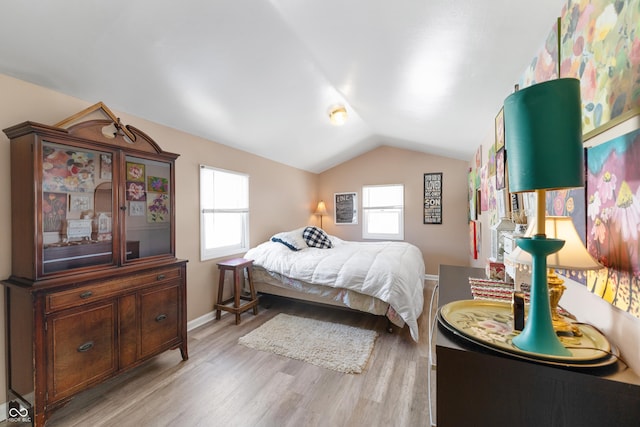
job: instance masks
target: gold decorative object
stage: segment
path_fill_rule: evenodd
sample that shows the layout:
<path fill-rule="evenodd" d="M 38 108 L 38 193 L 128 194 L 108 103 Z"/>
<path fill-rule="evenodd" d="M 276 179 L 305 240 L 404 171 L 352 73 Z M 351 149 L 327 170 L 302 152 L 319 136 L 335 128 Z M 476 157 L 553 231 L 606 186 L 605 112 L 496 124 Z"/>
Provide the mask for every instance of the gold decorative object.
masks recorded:
<path fill-rule="evenodd" d="M 563 316 L 558 313 L 559 302 L 566 288 L 562 279 L 556 273 L 556 269 L 575 271 L 597 270 L 602 266 L 589 254 L 581 240 L 570 217 L 550 216 L 545 219 L 546 234 L 550 238 L 560 239 L 565 241 L 563 248 L 547 257 L 547 279 L 553 327 L 557 334 L 567 334 L 579 336 L 581 332 L 580 328 L 575 326 Z M 518 248 L 506 256 L 510 262 L 529 267 L 532 263 L 530 254 Z M 525 233 L 525 237 L 532 236 L 535 231 L 535 219 Z"/>

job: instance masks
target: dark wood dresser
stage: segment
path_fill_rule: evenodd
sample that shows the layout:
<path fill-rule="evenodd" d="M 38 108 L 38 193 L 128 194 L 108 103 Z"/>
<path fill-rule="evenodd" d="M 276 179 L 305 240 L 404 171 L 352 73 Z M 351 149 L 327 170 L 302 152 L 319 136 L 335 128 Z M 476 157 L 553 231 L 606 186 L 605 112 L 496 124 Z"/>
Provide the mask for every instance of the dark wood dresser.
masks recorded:
<path fill-rule="evenodd" d="M 505 426 L 536 427 L 584 427 L 597 426 L 636 427 L 640 425 L 640 377 L 620 362 L 603 368 L 585 369 L 572 369 L 537 363 L 502 355 L 475 345 L 455 336 L 439 325 L 436 341 L 437 385 L 437 427 L 458 427 L 462 426 L 487 427 Z M 452 301 L 472 298 L 468 281 L 468 277 L 484 277 L 484 270 L 480 269 L 441 265 L 439 273 L 438 308 Z"/>

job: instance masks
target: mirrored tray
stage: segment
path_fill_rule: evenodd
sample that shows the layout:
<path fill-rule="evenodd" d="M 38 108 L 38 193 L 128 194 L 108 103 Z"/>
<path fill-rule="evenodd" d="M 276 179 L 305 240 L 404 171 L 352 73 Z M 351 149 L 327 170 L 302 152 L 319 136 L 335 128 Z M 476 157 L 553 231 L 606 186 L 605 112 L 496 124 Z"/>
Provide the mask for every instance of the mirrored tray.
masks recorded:
<path fill-rule="evenodd" d="M 462 300 L 452 302 L 440 308 L 438 315 L 438 319 L 445 328 L 459 336 L 484 347 L 513 356 L 539 362 L 566 366 L 593 367 L 605 366 L 616 362 L 617 350 L 611 346 L 605 336 L 592 326 L 585 324 L 577 324 L 583 335 L 579 337 L 558 337 L 563 345 L 570 350 L 572 356 L 558 356 L 531 352 L 520 349 L 512 344 L 512 339 L 519 333 L 512 328 L 513 320 L 511 304 L 503 302 L 476 300 Z"/>

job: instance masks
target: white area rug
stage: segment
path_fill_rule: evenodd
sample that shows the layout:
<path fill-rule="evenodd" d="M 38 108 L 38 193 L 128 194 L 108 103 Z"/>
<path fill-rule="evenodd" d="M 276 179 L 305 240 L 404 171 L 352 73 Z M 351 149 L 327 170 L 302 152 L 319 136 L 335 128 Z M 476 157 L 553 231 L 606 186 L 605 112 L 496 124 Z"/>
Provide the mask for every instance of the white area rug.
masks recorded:
<path fill-rule="evenodd" d="M 239 343 L 254 349 L 270 352 L 316 365 L 322 367 L 345 373 L 361 373 L 366 365 L 372 351 L 378 332 L 349 326 L 289 315 L 281 313 L 246 335 L 238 339 Z"/>

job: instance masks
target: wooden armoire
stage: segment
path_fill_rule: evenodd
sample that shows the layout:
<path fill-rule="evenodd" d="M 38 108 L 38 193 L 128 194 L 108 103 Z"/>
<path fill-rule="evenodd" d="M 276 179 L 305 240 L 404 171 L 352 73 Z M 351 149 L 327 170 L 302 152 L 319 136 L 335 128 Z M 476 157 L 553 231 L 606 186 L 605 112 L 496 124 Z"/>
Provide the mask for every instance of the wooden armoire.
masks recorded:
<path fill-rule="evenodd" d="M 67 403 L 75 394 L 123 372 L 164 351 L 179 348 L 183 360 L 188 359 L 186 323 L 186 261 L 175 257 L 175 161 L 179 155 L 165 152 L 146 134 L 131 126 L 123 127 L 118 120 L 100 120 L 83 121 L 67 128 L 24 122 L 3 130 L 10 140 L 11 162 L 11 230 L 12 252 L 11 276 L 4 281 L 6 310 L 7 382 L 9 406 L 20 419 L 41 426 L 55 409 Z M 100 102 L 101 109 L 111 114 Z"/>

